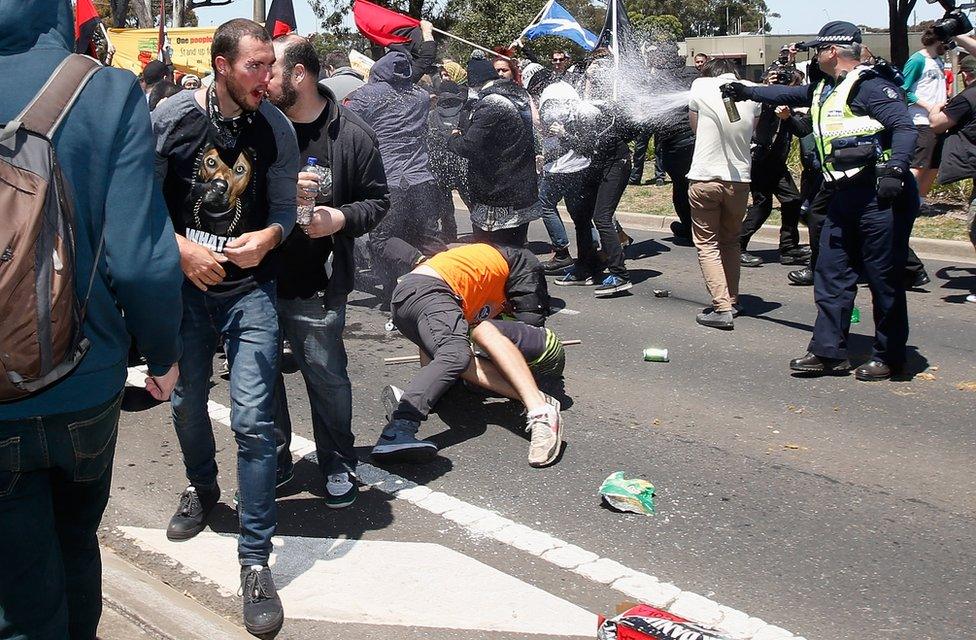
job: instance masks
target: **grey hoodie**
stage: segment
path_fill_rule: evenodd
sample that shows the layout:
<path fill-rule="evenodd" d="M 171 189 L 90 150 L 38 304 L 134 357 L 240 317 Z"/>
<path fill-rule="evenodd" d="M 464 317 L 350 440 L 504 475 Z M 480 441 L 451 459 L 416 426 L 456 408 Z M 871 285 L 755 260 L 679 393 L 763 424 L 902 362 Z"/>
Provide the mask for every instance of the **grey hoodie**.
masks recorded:
<path fill-rule="evenodd" d="M 378 60 L 371 69 L 369 83 L 353 92 L 348 108 L 362 118 L 374 131 L 378 140 L 388 184 L 391 189 L 403 188 L 428 182 L 434 179 L 428 167 L 428 151 L 426 142 L 427 122 L 430 105 L 429 93 L 414 84 L 411 79 L 412 70 L 410 56 L 400 51 L 392 51 Z"/>

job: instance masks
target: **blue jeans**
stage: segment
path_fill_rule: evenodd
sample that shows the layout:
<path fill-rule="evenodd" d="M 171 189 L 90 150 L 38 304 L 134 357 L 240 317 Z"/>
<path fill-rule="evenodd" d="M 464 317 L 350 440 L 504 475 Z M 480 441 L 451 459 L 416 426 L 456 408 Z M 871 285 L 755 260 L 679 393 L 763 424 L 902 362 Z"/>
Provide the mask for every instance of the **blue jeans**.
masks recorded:
<path fill-rule="evenodd" d="M 539 189 L 539 203 L 543 210 L 542 219 L 550 238 L 552 244 L 555 249 L 569 248 L 569 241 L 566 229 L 557 211 L 557 204 L 572 190 L 575 180 L 571 177 L 578 174 L 564 174 L 544 172 Z"/>
<path fill-rule="evenodd" d="M 310 299 L 280 299 L 278 306 L 279 320 L 283 336 L 289 342 L 304 379 L 311 410 L 313 432 L 319 468 L 324 475 L 346 472 L 355 473 L 357 463 L 352 430 L 352 400 L 351 385 L 347 372 L 347 356 L 342 337 L 345 324 L 346 304 L 345 296 L 335 300 L 327 300 L 317 296 Z M 279 373 L 276 389 L 275 433 L 276 437 L 279 477 L 286 475 L 292 465 L 290 449 L 292 429 L 283 378 Z"/>
<path fill-rule="evenodd" d="M 276 526 L 275 485 L 274 384 L 279 374 L 279 333 L 276 309 L 276 288 L 273 280 L 241 294 L 220 298 L 208 295 L 187 282 L 183 289 L 183 318 L 181 330 L 183 353 L 180 363 L 180 377 L 171 400 L 175 428 L 181 447 L 188 481 L 196 487 L 214 487 L 217 480 L 214 436 L 208 409 L 209 392 L 213 358 L 218 340 L 223 340 L 230 371 L 231 425 L 237 444 L 240 534 L 238 549 L 241 565 L 267 564 L 271 548 L 271 539 Z"/>
<path fill-rule="evenodd" d="M 0 421 L 0 549 L 4 550 L 0 573 L 0 638 L 18 640 L 94 639 L 101 612 L 101 563 L 96 533 L 109 497 L 121 399 L 121 395 L 106 404 L 86 410 L 10 421 Z"/>

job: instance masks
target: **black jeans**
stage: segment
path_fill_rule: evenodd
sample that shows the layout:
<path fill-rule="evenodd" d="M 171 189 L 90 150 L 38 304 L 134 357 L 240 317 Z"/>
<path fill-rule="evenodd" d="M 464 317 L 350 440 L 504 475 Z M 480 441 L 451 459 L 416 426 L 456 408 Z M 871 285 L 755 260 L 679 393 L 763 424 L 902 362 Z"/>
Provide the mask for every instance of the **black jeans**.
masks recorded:
<path fill-rule="evenodd" d="M 434 405 L 468 367 L 472 357 L 468 334 L 469 325 L 465 319 L 457 296 L 445 282 L 430 276 L 411 274 L 403 278 L 394 291 L 391 304 L 394 324 L 402 334 L 426 352 L 432 360 L 421 369 L 404 390 L 401 400 L 391 417 L 419 422 L 425 419 Z"/>
<path fill-rule="evenodd" d="M 477 226 L 473 226 L 473 231 L 472 238 L 474 242 L 497 244 L 516 247 L 524 247 L 527 241 L 527 235 L 529 226 L 528 222 L 516 227 L 488 231 L 481 229 Z"/>
<path fill-rule="evenodd" d="M 109 497 L 121 401 L 121 395 L 105 404 L 81 411 L 0 422 L 0 547 L 4 555 L 0 572 L 0 637 L 12 640 L 94 640 L 101 612 L 101 562 L 96 533 Z"/>
<path fill-rule="evenodd" d="M 624 262 L 624 253 L 614 220 L 614 213 L 626 187 L 630 172 L 630 157 L 617 158 L 607 165 L 592 166 L 584 171 L 579 189 L 566 196 L 566 205 L 575 227 L 578 254 L 574 268 L 577 275 L 584 276 L 595 275 L 599 270 L 599 260 L 590 231 L 591 224 L 595 226 L 600 237 L 600 244 L 607 256 L 608 269 L 610 273 L 624 279 L 629 278 Z"/>
<path fill-rule="evenodd" d="M 740 245 L 744 253 L 751 238 L 771 215 L 774 195 L 779 202 L 782 220 L 780 230 L 779 249 L 780 253 L 799 247 L 799 224 L 802 202 L 800 193 L 790 172 L 786 171 L 777 181 L 771 182 L 760 177 L 752 182 L 752 204 L 747 211 L 740 236 Z M 753 174 L 761 174 L 765 171 L 763 167 L 753 167 Z"/>
<path fill-rule="evenodd" d="M 387 214 L 380 223 L 370 234 L 369 244 L 374 266 L 384 289 L 384 295 L 388 298 L 395 287 L 398 278 L 412 270 L 421 256 L 431 256 L 447 248 L 436 232 L 441 214 L 437 204 L 443 201 L 443 196 L 434 180 L 417 185 L 390 188 L 391 205 Z"/>
<path fill-rule="evenodd" d="M 687 175 L 691 167 L 694 148 L 694 144 L 686 146 L 662 149 L 662 165 L 672 182 L 672 201 L 675 212 L 686 231 L 687 236 L 690 240 L 692 226 L 690 204 L 688 194 L 690 184 Z"/>

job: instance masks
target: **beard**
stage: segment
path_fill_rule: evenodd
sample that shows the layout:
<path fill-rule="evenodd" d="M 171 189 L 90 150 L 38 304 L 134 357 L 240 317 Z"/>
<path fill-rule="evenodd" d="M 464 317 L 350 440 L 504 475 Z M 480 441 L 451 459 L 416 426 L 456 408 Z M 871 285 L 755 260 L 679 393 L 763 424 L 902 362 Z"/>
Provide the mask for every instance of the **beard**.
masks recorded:
<path fill-rule="evenodd" d="M 280 110 L 284 112 L 291 108 L 298 100 L 298 93 L 291 78 L 290 73 L 282 78 L 281 89 L 281 95 L 271 98 L 271 102 Z"/>
<path fill-rule="evenodd" d="M 226 90 L 231 99 L 242 111 L 249 112 L 254 112 L 260 107 L 260 100 L 257 105 L 250 105 L 251 95 L 236 79 L 231 73 L 224 76 Z"/>

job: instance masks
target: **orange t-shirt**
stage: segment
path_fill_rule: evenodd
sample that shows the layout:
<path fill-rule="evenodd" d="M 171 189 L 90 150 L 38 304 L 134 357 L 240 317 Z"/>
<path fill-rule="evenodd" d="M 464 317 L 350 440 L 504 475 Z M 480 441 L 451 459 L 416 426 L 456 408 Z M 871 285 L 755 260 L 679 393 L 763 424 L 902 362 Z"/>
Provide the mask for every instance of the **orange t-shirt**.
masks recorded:
<path fill-rule="evenodd" d="M 505 290 L 509 272 L 509 266 L 503 255 L 489 244 L 472 244 L 455 248 L 438 254 L 428 260 L 424 264 L 434 269 L 461 299 L 464 316 L 469 324 L 475 324 L 494 317 L 501 312 L 506 302 Z"/>

